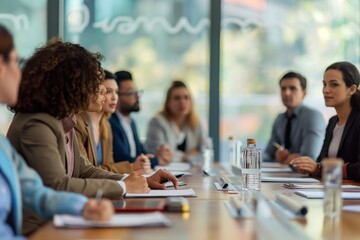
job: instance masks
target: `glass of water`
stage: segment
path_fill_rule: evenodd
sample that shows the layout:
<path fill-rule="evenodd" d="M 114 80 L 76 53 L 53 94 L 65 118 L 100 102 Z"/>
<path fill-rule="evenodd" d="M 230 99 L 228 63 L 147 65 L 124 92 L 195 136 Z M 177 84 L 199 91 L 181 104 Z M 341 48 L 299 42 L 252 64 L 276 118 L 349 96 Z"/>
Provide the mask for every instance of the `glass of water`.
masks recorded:
<path fill-rule="evenodd" d="M 342 210 L 342 199 L 341 194 L 342 176 L 342 172 L 343 160 L 338 158 L 325 158 L 322 162 L 322 180 L 324 187 L 324 213 L 325 217 L 336 217 L 340 215 Z"/>

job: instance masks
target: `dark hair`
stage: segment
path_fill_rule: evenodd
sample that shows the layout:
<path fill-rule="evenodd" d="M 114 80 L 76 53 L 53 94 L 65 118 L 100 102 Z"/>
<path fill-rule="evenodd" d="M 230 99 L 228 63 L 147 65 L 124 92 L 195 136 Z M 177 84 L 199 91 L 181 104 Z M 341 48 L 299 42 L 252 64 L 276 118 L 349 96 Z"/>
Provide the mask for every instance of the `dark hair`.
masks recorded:
<path fill-rule="evenodd" d="M 167 91 L 166 98 L 162 109 L 160 112 L 166 119 L 171 120 L 172 116 L 171 112 L 169 108 L 169 103 L 171 95 L 174 90 L 178 88 L 184 88 L 188 90 L 189 91 L 187 87 L 183 81 L 176 80 L 171 83 L 171 85 Z M 186 118 L 186 124 L 189 126 L 193 129 L 195 129 L 199 124 L 199 118 L 197 114 L 196 113 L 193 102 L 190 92 L 189 93 L 191 104 L 191 109 L 189 114 Z"/>
<path fill-rule="evenodd" d="M 350 86 L 354 85 L 358 88 L 359 87 L 360 79 L 360 75 L 358 70 L 355 65 L 349 62 L 343 61 L 345 62 L 336 62 L 332 64 L 326 68 L 325 72 L 331 69 L 340 71 L 342 73 L 343 79 L 347 87 L 352 87 Z M 351 96 L 350 103 L 353 109 L 354 108 L 360 109 L 360 90 L 356 88 L 356 92 Z"/>
<path fill-rule="evenodd" d="M 115 77 L 115 79 L 120 89 L 121 85 L 121 82 L 131 80 L 133 80 L 132 75 L 130 72 L 123 70 L 122 70 L 115 72 L 116 79 Z"/>
<path fill-rule="evenodd" d="M 105 79 L 116 79 L 116 77 L 113 73 L 109 71 L 104 69 Z"/>
<path fill-rule="evenodd" d="M 3 57 L 5 62 L 8 62 L 10 53 L 15 47 L 15 46 L 12 35 L 11 34 L 7 29 L 6 27 L 0 24 L 0 55 L 4 56 Z"/>
<path fill-rule="evenodd" d="M 100 64 L 102 57 L 99 53 L 91 53 L 79 45 L 58 40 L 55 40 L 44 46 L 37 49 L 33 56 L 28 60 L 24 68 L 21 82 L 19 90 L 19 98 L 17 104 L 11 109 L 16 112 L 33 113 L 42 112 L 47 113 L 59 119 L 63 118 L 87 109 L 91 99 L 96 94 L 99 89 L 100 85 L 104 80 L 104 74 Z"/>
<path fill-rule="evenodd" d="M 288 72 L 282 76 L 279 82 L 279 85 L 281 85 L 281 83 L 284 79 L 293 78 L 297 78 L 300 82 L 300 83 L 302 90 L 306 90 L 307 84 L 307 80 L 304 76 L 299 73 L 291 71 L 289 72 Z"/>

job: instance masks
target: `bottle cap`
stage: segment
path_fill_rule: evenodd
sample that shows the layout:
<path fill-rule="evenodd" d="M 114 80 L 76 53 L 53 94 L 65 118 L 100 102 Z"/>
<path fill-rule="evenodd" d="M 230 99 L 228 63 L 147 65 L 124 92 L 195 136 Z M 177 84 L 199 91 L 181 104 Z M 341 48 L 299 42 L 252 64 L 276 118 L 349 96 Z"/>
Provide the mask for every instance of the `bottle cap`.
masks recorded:
<path fill-rule="evenodd" d="M 247 140 L 247 144 L 256 144 L 256 140 L 253 138 L 248 138 Z"/>

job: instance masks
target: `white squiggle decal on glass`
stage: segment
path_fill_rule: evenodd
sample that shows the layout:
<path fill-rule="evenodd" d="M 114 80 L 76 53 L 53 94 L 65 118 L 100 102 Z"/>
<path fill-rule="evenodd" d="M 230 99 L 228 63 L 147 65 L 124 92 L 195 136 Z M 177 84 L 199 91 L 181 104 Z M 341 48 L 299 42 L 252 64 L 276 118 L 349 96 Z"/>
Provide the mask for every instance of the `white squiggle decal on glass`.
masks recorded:
<path fill-rule="evenodd" d="M 137 31 L 142 25 L 144 28 L 145 32 L 153 32 L 155 27 L 163 27 L 164 31 L 170 34 L 176 34 L 183 30 L 191 34 L 197 34 L 201 32 L 205 28 L 209 25 L 209 20 L 205 18 L 201 19 L 197 25 L 193 26 L 189 23 L 188 19 L 184 16 L 180 18 L 176 25 L 171 26 L 167 19 L 161 17 L 157 17 L 150 19 L 146 17 L 142 16 L 138 17 L 134 19 L 128 16 L 118 16 L 111 20 L 109 19 L 105 19 L 99 22 L 95 22 L 92 27 L 100 29 L 105 33 L 110 33 L 116 30 L 118 32 L 124 34 L 131 34 Z"/>
<path fill-rule="evenodd" d="M 0 21 L 10 21 L 14 26 L 16 31 L 20 31 L 25 30 L 25 31 L 29 29 L 29 21 L 28 17 L 24 14 L 15 15 L 7 13 L 0 13 Z"/>
<path fill-rule="evenodd" d="M 181 31 L 185 31 L 191 34 L 196 34 L 200 33 L 205 29 L 210 26 L 210 22 L 208 18 L 202 18 L 196 25 L 192 25 L 185 16 L 180 17 L 176 24 L 173 27 L 166 18 L 160 17 L 148 18 L 144 16 L 140 16 L 136 18 L 133 18 L 129 16 L 117 16 L 112 19 L 106 18 L 92 24 L 92 28 L 98 29 L 105 33 L 117 32 L 123 34 L 132 34 L 138 30 L 143 26 L 144 31 L 148 33 L 153 32 L 155 27 L 161 27 L 166 32 L 170 34 L 176 34 Z M 67 18 L 70 33 L 81 33 L 89 25 L 90 17 L 90 13 L 88 8 L 85 4 L 81 4 L 78 9 L 70 11 Z M 230 24 L 238 25 L 242 30 L 250 27 L 251 26 L 259 26 L 263 25 L 261 21 L 254 18 L 250 19 L 232 18 L 224 18 L 222 21 L 222 26 L 224 27 Z"/>
<path fill-rule="evenodd" d="M 88 8 L 85 4 L 80 4 L 78 9 L 71 10 L 68 14 L 67 20 L 69 28 L 69 32 L 74 33 L 79 33 L 83 32 L 86 27 L 88 26 L 90 19 L 90 12 Z"/>

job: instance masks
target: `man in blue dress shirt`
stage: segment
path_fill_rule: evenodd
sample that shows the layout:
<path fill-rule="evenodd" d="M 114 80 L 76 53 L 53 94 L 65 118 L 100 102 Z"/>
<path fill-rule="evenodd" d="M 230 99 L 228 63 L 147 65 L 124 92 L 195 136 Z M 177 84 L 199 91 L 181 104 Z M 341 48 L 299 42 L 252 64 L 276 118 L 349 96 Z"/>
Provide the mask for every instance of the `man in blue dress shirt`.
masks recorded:
<path fill-rule="evenodd" d="M 263 161 L 278 161 L 281 163 L 288 163 L 294 158 L 300 155 L 303 156 L 308 156 L 314 160 L 319 155 L 325 134 L 325 129 L 326 125 L 322 114 L 318 111 L 307 106 L 303 105 L 303 100 L 306 94 L 306 86 L 307 82 L 305 77 L 298 73 L 294 72 L 288 72 L 281 78 L 279 82 L 281 93 L 282 102 L 286 108 L 285 112 L 278 115 L 273 124 L 271 136 L 263 155 Z"/>

